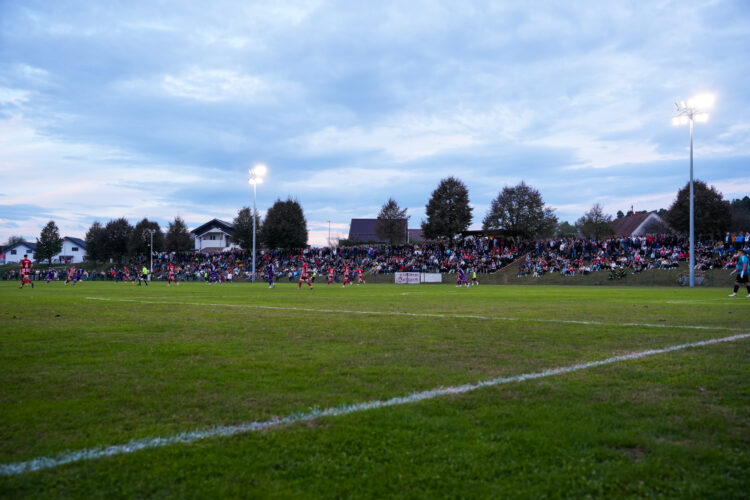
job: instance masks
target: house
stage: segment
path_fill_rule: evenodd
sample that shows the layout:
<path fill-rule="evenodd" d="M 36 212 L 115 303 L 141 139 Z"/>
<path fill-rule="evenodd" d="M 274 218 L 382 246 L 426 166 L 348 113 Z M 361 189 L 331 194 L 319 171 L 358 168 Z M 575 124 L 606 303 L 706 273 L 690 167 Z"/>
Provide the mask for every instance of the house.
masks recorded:
<path fill-rule="evenodd" d="M 63 245 L 61 251 L 53 257 L 53 263 L 80 263 L 84 261 L 87 254 L 85 241 L 79 238 L 69 237 L 63 237 Z"/>
<path fill-rule="evenodd" d="M 229 248 L 240 248 L 232 241 L 233 225 L 234 224 L 215 218 L 210 221 L 192 230 L 191 233 L 194 237 L 195 245 L 194 249 L 197 251 L 220 251 Z"/>
<path fill-rule="evenodd" d="M 36 249 L 36 243 L 32 243 L 24 241 L 21 241 L 9 246 L 5 248 L 5 264 L 14 263 L 18 263 L 27 255 L 30 260 L 34 260 L 34 253 Z"/>
<path fill-rule="evenodd" d="M 672 228 L 655 212 L 645 212 L 645 211 L 614 220 L 611 224 L 614 230 L 616 237 L 623 237 L 640 236 L 648 234 L 654 234 L 670 232 Z"/>

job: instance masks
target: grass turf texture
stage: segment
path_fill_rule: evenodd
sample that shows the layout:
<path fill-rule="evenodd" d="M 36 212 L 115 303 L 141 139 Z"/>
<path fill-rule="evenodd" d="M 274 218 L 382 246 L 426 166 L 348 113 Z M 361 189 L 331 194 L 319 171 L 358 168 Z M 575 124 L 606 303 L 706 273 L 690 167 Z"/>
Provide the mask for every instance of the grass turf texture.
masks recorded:
<path fill-rule="evenodd" d="M 84 283 L 74 288 L 57 283 L 18 290 L 14 283 L 0 283 L 0 345 L 0 462 L 5 464 L 90 447 L 124 443 L 137 438 L 272 418 L 306 410 L 406 395 L 416 391 L 538 371 L 637 351 L 748 332 L 749 298 L 727 299 L 727 290 L 560 287 L 481 287 L 368 285 L 346 289 L 318 285 L 313 291 L 282 283 L 273 291 L 262 285 L 153 284 L 148 287 L 107 283 Z M 750 485 L 750 340 L 690 349 L 554 377 L 487 388 L 467 394 L 331 418 L 259 432 L 78 463 L 0 479 L 0 496 L 139 497 L 143 496 L 398 497 L 594 496 L 743 497 Z M 441 315 L 358 314 L 354 311 Z M 599 322 L 595 324 L 560 323 L 547 320 Z M 664 325 L 668 328 L 626 325 L 622 323 Z"/>

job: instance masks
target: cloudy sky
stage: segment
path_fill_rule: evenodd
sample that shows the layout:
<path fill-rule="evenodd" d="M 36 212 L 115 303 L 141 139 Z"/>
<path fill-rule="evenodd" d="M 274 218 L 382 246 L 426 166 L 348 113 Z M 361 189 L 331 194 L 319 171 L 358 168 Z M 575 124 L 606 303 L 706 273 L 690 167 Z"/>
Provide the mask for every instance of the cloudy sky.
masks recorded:
<path fill-rule="evenodd" d="M 374 217 L 389 196 L 410 210 L 410 227 L 418 227 L 431 193 L 443 177 L 456 176 L 468 185 L 477 228 L 502 187 L 524 181 L 539 190 L 561 220 L 574 221 L 597 201 L 609 212 L 667 208 L 688 178 L 688 127 L 671 127 L 674 102 L 708 90 L 717 96 L 710 120 L 695 129 L 695 174 L 733 199 L 750 193 L 750 3 L 746 1 L 515 2 L 457 1 L 302 2 L 68 1 L 0 0 L 0 244 L 13 234 L 35 239 L 46 222 L 54 218 L 64 235 L 83 236 L 92 222 L 125 216 L 134 224 L 145 216 L 164 225 L 179 215 L 193 228 L 214 217 L 231 220 L 242 206 L 253 204 L 246 171 L 256 162 L 266 162 L 270 172 L 257 197 L 262 214 L 276 199 L 296 198 L 303 205 L 313 245 L 326 242 L 330 219 L 333 236 L 346 235 L 351 217 Z"/>

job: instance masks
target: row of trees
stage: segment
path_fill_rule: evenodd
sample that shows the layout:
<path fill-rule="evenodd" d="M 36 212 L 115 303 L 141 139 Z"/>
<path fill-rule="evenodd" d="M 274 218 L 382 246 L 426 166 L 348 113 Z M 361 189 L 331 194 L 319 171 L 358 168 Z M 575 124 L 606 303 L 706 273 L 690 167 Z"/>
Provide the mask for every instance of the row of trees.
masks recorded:
<path fill-rule="evenodd" d="M 484 231 L 500 231 L 519 239 L 533 239 L 553 236 L 570 237 L 578 235 L 600 239 L 614 234 L 613 219 L 598 202 L 572 225 L 566 221 L 559 222 L 552 208 L 546 205 L 539 191 L 522 182 L 516 186 L 505 187 L 491 203 L 489 211 L 483 220 L 482 226 Z M 695 231 L 699 238 L 720 238 L 728 231 L 750 231 L 750 200 L 748 196 L 728 203 L 717 189 L 701 181 L 694 181 Z M 428 239 L 451 238 L 468 229 L 472 220 L 472 209 L 469 205 L 468 188 L 458 179 L 450 177 L 442 180 L 426 205 L 426 218 L 421 225 L 424 237 Z M 401 209 L 393 199 L 389 199 L 378 216 L 377 235 L 386 242 L 397 243 L 403 241 L 404 233 L 403 226 L 395 222 L 407 220 L 406 209 Z M 678 191 L 676 198 L 669 209 L 662 209 L 658 212 L 665 220 L 669 227 L 658 228 L 662 231 L 672 230 L 686 235 L 689 227 L 689 184 Z M 625 216 L 622 212 L 618 212 L 618 218 Z"/>
<path fill-rule="evenodd" d="M 153 252 L 169 251 L 181 252 L 193 249 L 193 243 L 186 224 L 180 217 L 176 217 L 173 222 L 169 223 L 166 234 L 162 233 L 159 223 L 145 218 L 133 226 L 124 218 L 113 219 L 105 224 L 94 222 L 87 232 L 85 238 L 87 255 L 89 260 L 102 262 L 111 259 L 118 262 L 122 261 L 123 257 L 130 255 L 148 255 L 153 231 Z"/>

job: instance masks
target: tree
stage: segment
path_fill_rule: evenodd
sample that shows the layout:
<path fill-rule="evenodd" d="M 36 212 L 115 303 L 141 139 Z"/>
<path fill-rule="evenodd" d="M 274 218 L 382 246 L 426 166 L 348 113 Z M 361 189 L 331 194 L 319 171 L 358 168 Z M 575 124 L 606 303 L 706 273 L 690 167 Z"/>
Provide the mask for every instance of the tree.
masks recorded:
<path fill-rule="evenodd" d="M 96 262 L 97 261 L 104 262 L 107 256 L 106 249 L 106 232 L 104 227 L 97 221 L 92 224 L 92 225 L 87 232 L 85 238 L 86 246 L 87 260 Z"/>
<path fill-rule="evenodd" d="M 20 243 L 26 240 L 21 236 L 14 235 L 9 237 L 5 246 L 8 247 L 15 245 L 16 243 Z"/>
<path fill-rule="evenodd" d="M 182 252 L 192 250 L 194 245 L 184 220 L 177 216 L 174 221 L 169 223 L 169 225 L 165 240 L 166 250 L 172 252 Z"/>
<path fill-rule="evenodd" d="M 449 177 L 440 181 L 439 185 L 433 192 L 431 198 L 426 206 L 426 212 L 427 220 L 421 223 L 425 239 L 447 238 L 451 239 L 457 234 L 467 229 L 472 220 L 472 209 L 469 205 L 469 199 L 467 187 L 460 180 L 453 177 Z"/>
<path fill-rule="evenodd" d="M 621 211 L 623 210 L 618 210 L 616 214 L 616 219 L 620 219 L 625 217 L 625 214 Z"/>
<path fill-rule="evenodd" d="M 239 244 L 241 248 L 248 250 L 252 250 L 253 232 L 253 221 L 250 207 L 244 207 L 238 211 L 238 215 L 233 220 L 233 226 L 232 238 L 235 243 Z M 261 229 L 261 218 L 256 210 L 255 217 L 256 232 L 260 233 Z"/>
<path fill-rule="evenodd" d="M 612 218 L 610 214 L 605 214 L 601 205 L 597 203 L 577 221 L 576 225 L 583 235 L 598 240 L 603 237 L 614 235 L 614 230 L 611 224 Z"/>
<path fill-rule="evenodd" d="M 381 240 L 386 241 L 391 245 L 399 244 L 406 242 L 408 227 L 408 223 L 407 208 L 401 209 L 395 200 L 390 198 L 382 207 L 378 216 L 375 230 L 377 235 Z"/>
<path fill-rule="evenodd" d="M 150 230 L 154 230 L 153 237 L 153 251 L 158 252 L 164 250 L 164 243 L 165 239 L 158 222 L 149 221 L 146 217 L 136 224 L 128 243 L 128 253 L 131 255 L 149 255 L 151 250 L 151 237 Z"/>
<path fill-rule="evenodd" d="M 308 232 L 305 217 L 301 206 L 298 201 L 290 199 L 285 201 L 277 200 L 267 212 L 261 233 L 262 240 L 266 247 L 274 249 L 279 248 L 290 250 L 303 248 L 307 247 Z"/>
<path fill-rule="evenodd" d="M 114 259 L 118 263 L 122 262 L 123 257 L 128 254 L 128 243 L 133 232 L 133 228 L 125 218 L 110 220 L 106 225 L 104 229 L 105 235 L 105 246 L 106 257 Z"/>
<path fill-rule="evenodd" d="M 496 199 L 492 201 L 490 209 L 483 221 L 483 227 L 485 231 L 492 230 L 503 230 L 516 237 L 523 239 L 530 239 L 552 235 L 557 228 L 557 219 L 550 207 L 545 206 L 541 194 L 535 189 L 527 185 L 522 181 L 519 185 L 512 187 L 504 187 Z"/>
<path fill-rule="evenodd" d="M 731 230 L 735 232 L 750 232 L 750 197 L 746 196 L 741 199 L 736 199 L 731 202 L 732 218 L 732 223 Z"/>
<path fill-rule="evenodd" d="M 572 238 L 576 236 L 578 231 L 576 227 L 568 222 L 564 221 L 559 223 L 557 227 L 556 236 L 560 238 Z"/>
<path fill-rule="evenodd" d="M 722 238 L 729 229 L 732 222 L 732 212 L 730 203 L 724 200 L 722 195 L 714 186 L 709 187 L 706 183 L 696 180 L 694 184 L 694 232 L 699 239 L 706 238 Z M 676 199 L 670 207 L 666 215 L 666 220 L 675 231 L 682 234 L 689 234 L 689 183 L 678 191 Z"/>
<path fill-rule="evenodd" d="M 54 221 L 49 221 L 46 226 L 42 229 L 40 236 L 37 241 L 35 256 L 38 261 L 48 260 L 49 264 L 52 265 L 52 258 L 62 250 L 63 240 L 60 236 L 58 227 Z"/>

